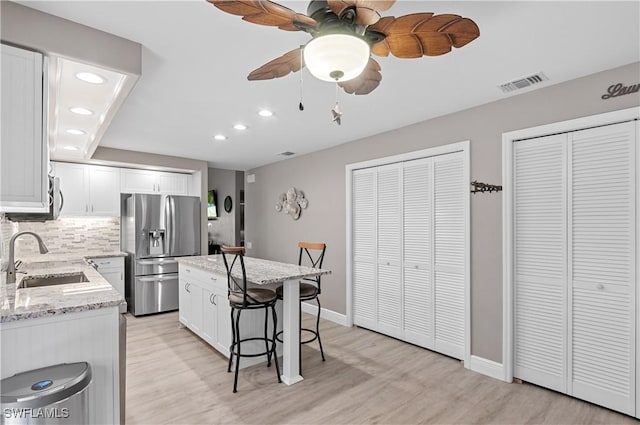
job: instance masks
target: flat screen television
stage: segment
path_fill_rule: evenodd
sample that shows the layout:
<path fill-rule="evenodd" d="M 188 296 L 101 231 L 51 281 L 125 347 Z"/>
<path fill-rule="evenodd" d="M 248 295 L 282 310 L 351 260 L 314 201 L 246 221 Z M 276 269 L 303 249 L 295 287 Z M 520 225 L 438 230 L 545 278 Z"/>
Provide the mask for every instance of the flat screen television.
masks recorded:
<path fill-rule="evenodd" d="M 209 190 L 208 193 L 208 199 L 207 216 L 209 220 L 213 220 L 217 219 L 217 200 L 216 191 L 214 190 Z"/>

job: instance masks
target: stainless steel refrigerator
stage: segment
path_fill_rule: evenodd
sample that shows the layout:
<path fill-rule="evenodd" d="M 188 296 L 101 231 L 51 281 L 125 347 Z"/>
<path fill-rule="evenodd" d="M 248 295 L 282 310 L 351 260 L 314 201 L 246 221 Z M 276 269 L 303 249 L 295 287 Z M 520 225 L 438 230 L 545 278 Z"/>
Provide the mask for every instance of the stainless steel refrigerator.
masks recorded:
<path fill-rule="evenodd" d="M 125 260 L 125 296 L 129 311 L 135 316 L 174 310 L 178 309 L 178 264 L 174 257 L 200 255 L 200 201 L 199 197 L 166 195 L 132 194 L 122 194 L 121 199 L 121 249 L 128 254 Z"/>

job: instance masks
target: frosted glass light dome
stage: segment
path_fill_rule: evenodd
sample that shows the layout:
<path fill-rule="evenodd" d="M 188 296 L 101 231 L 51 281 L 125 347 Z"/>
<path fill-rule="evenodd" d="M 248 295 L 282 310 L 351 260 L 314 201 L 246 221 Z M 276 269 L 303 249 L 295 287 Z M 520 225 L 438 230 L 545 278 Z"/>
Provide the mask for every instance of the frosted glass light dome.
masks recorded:
<path fill-rule="evenodd" d="M 308 42 L 304 49 L 304 61 L 306 66 L 312 74 L 318 79 L 331 82 L 340 81 L 347 81 L 356 77 L 362 73 L 368 62 L 370 54 L 370 46 L 363 40 L 355 36 L 346 34 L 330 34 L 317 37 Z"/>

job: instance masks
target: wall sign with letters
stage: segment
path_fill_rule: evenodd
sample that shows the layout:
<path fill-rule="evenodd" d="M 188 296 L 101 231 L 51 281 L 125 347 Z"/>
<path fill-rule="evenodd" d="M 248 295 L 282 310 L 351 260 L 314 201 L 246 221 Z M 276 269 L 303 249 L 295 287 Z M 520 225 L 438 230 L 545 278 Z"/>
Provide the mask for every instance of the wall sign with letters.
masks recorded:
<path fill-rule="evenodd" d="M 601 99 L 606 100 L 611 98 L 633 93 L 637 93 L 640 89 L 640 83 L 628 86 L 621 83 L 617 83 L 609 86 L 606 93 L 601 96 Z"/>

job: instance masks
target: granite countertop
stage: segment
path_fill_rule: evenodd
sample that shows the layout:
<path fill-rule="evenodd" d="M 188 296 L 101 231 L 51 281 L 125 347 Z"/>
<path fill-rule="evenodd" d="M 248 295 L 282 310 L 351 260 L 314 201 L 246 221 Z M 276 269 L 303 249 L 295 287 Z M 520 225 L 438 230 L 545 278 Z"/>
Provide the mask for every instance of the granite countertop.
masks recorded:
<path fill-rule="evenodd" d="M 27 273 L 16 273 L 16 284 L 5 284 L 6 273 L 2 272 L 2 280 L 0 284 L 0 323 L 92 310 L 116 306 L 126 307 L 125 301 L 119 292 L 114 289 L 110 283 L 85 261 L 89 259 L 123 256 L 127 255 L 119 251 L 112 252 L 96 252 L 47 254 L 31 257 L 24 257 L 20 258 L 23 262 L 19 269 Z M 73 274 L 83 272 L 89 281 L 81 283 L 63 284 L 29 288 L 16 288 L 25 276 L 34 276 L 65 275 Z"/>
<path fill-rule="evenodd" d="M 323 269 L 313 268 L 251 257 L 244 257 L 247 281 L 259 285 L 265 285 L 307 277 L 331 274 L 331 270 Z M 195 256 L 175 258 L 179 263 L 192 266 L 199 269 L 214 273 L 226 275 L 226 269 L 221 255 L 210 255 L 206 256 Z M 239 266 L 237 268 L 238 273 L 241 273 Z M 237 277 L 241 278 L 242 274 L 238 274 Z M 236 276 L 235 268 L 233 275 Z"/>

